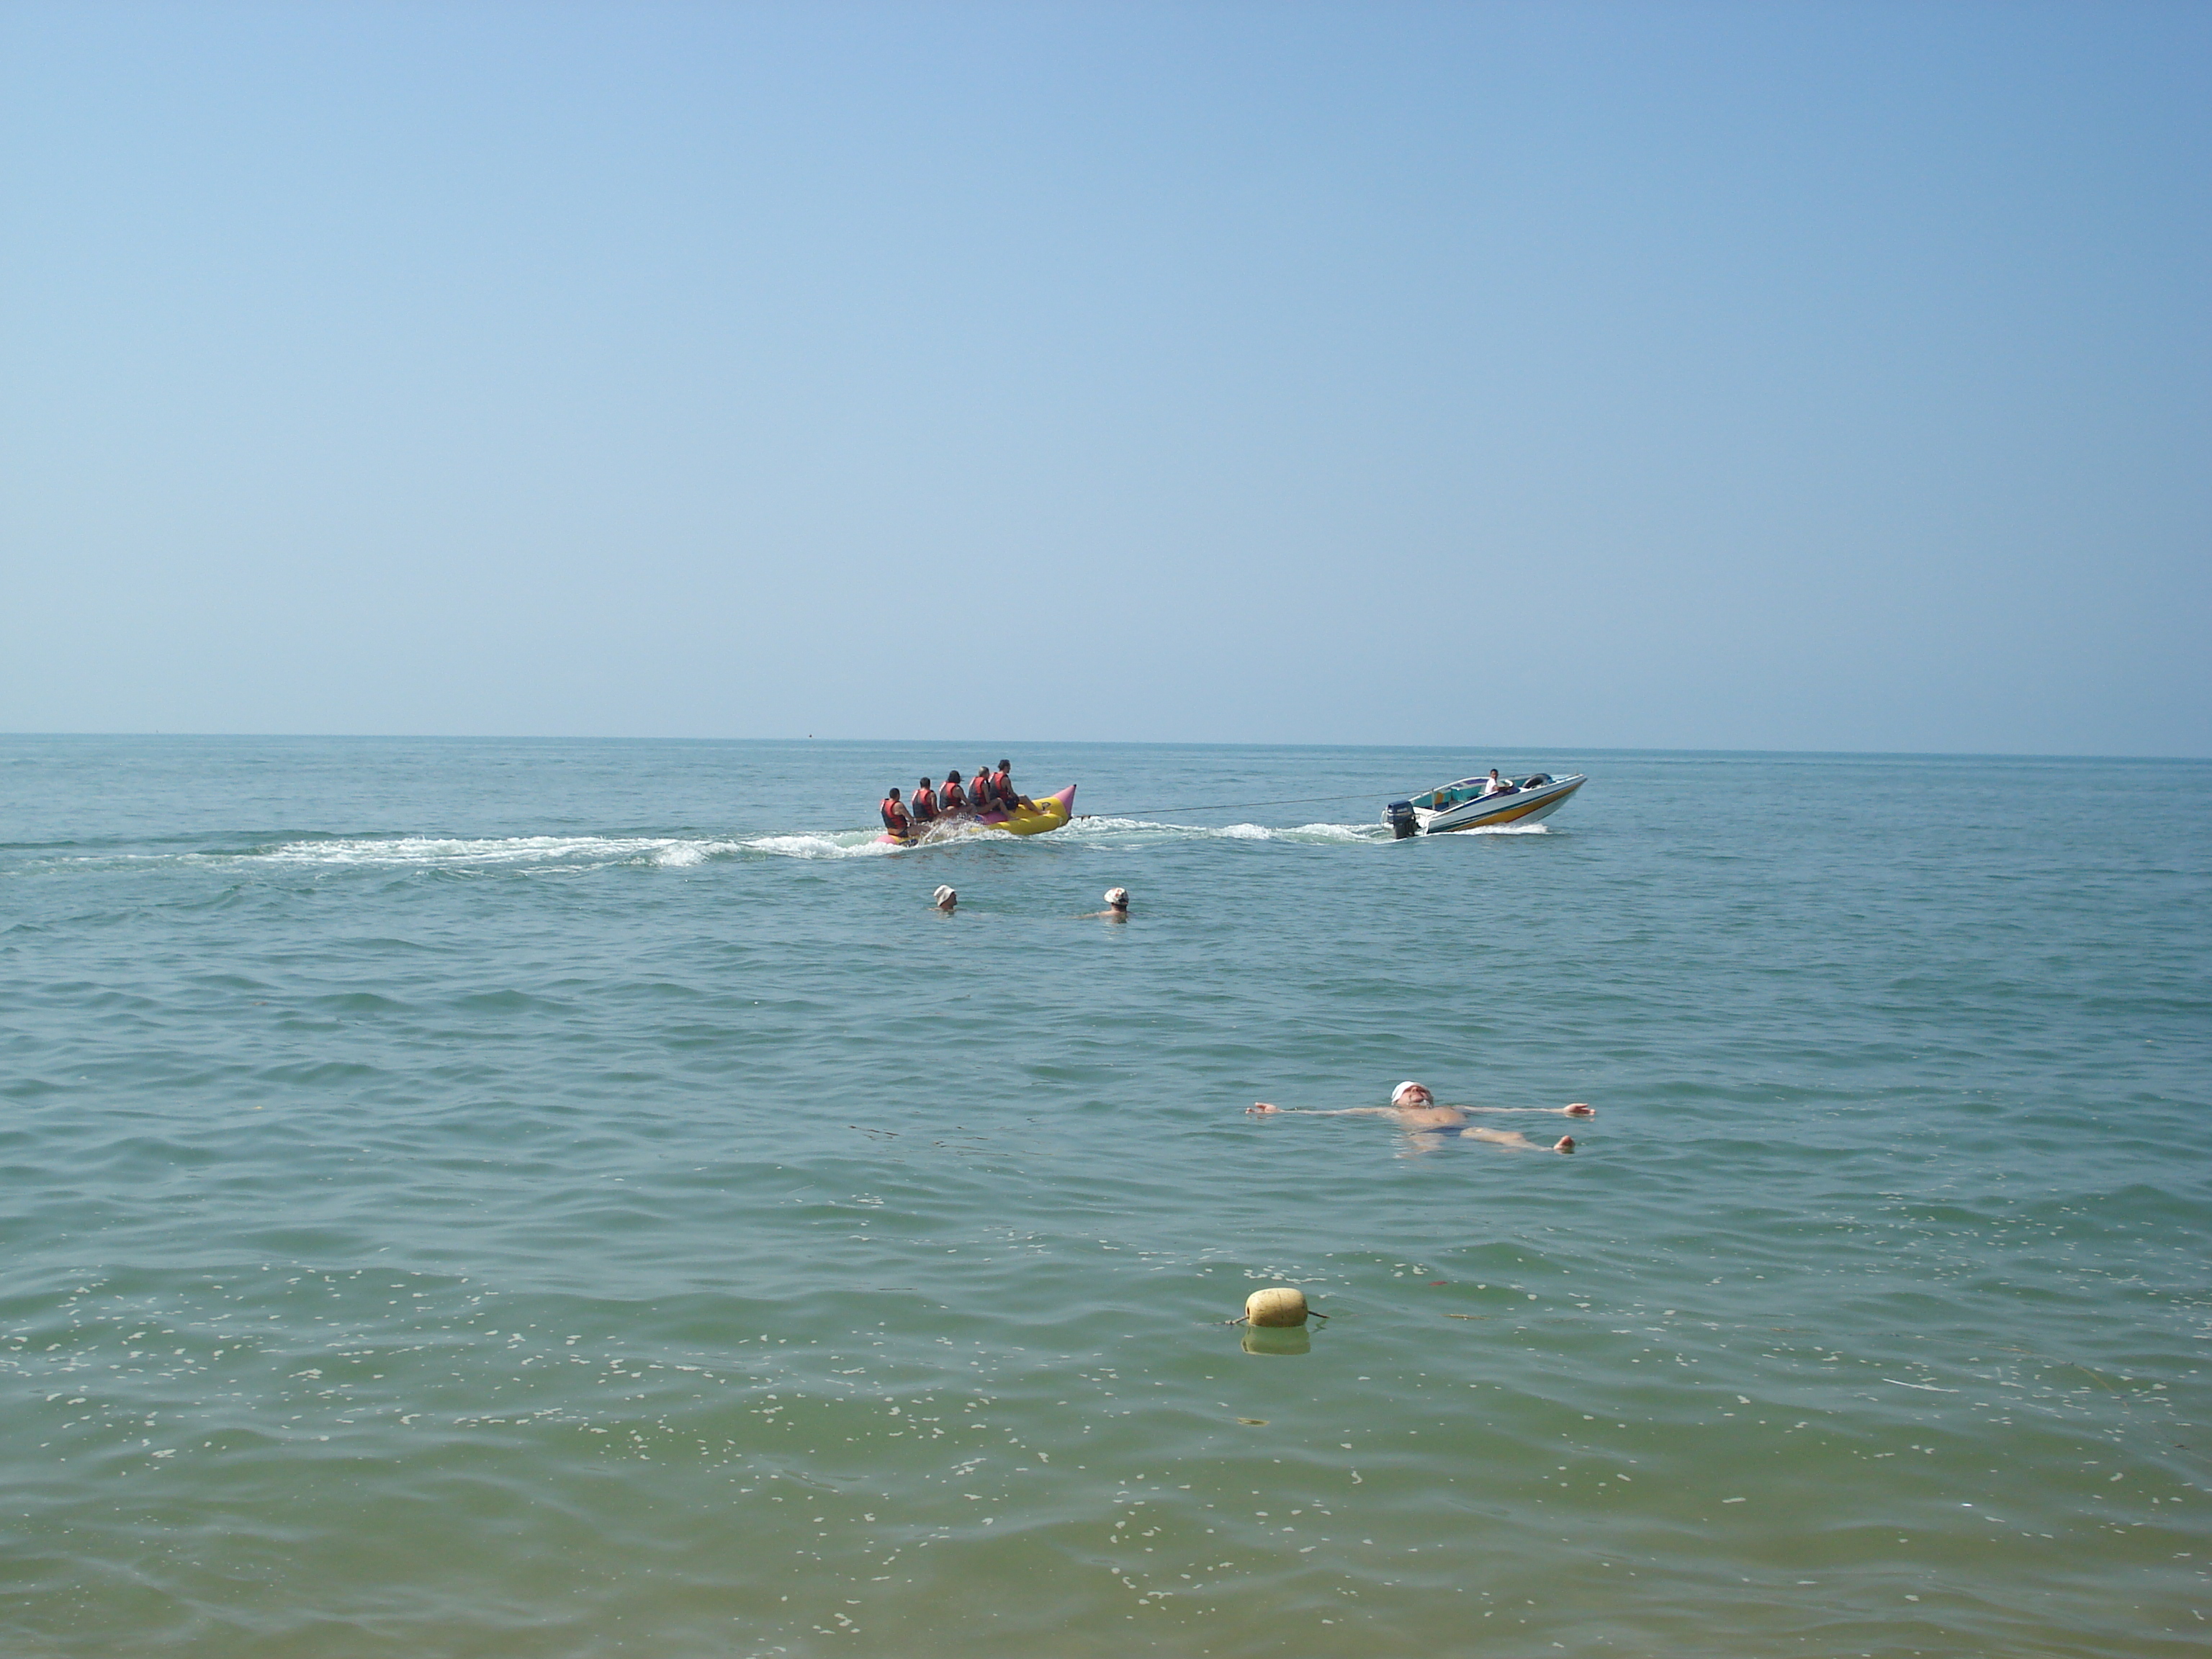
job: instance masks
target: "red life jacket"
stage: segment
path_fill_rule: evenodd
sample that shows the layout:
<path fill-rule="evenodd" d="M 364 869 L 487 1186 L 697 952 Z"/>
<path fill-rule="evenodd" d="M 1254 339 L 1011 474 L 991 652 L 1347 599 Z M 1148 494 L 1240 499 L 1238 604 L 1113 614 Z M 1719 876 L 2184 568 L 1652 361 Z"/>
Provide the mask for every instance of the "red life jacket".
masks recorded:
<path fill-rule="evenodd" d="M 918 788 L 911 798 L 913 816 L 922 821 L 933 820 L 938 815 L 938 806 L 934 792 L 927 788 Z"/>
<path fill-rule="evenodd" d="M 910 834 L 911 822 L 904 807 L 896 798 L 887 797 L 880 804 L 880 810 L 885 829 L 893 834 L 903 837 Z"/>
<path fill-rule="evenodd" d="M 940 809 L 947 812 L 957 813 L 966 810 L 969 803 L 960 784 L 954 779 L 949 777 L 939 789 Z"/>
<path fill-rule="evenodd" d="M 1002 809 L 1011 812 L 1018 809 L 1018 799 L 1012 785 L 1009 772 L 1000 770 L 992 774 L 990 779 L 991 787 Z"/>

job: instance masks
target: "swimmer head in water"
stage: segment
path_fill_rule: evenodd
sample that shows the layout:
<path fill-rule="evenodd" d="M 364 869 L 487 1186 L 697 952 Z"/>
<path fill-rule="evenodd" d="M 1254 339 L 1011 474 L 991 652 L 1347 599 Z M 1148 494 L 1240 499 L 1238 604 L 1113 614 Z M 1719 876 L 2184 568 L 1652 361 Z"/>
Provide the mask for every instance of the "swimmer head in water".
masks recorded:
<path fill-rule="evenodd" d="M 1392 1092 L 1390 1103 L 1393 1107 L 1407 1109 L 1432 1106 L 1435 1103 L 1433 1094 L 1425 1085 L 1413 1080 L 1401 1082 Z"/>
<path fill-rule="evenodd" d="M 1106 890 L 1103 896 L 1108 907 L 1103 910 L 1086 914 L 1083 919 L 1102 919 L 1117 922 L 1126 922 L 1129 916 L 1129 894 L 1125 888 L 1116 887 Z"/>
<path fill-rule="evenodd" d="M 957 905 L 957 890 L 949 885 L 940 885 L 934 890 L 933 903 L 939 911 L 948 915 L 952 914 Z"/>

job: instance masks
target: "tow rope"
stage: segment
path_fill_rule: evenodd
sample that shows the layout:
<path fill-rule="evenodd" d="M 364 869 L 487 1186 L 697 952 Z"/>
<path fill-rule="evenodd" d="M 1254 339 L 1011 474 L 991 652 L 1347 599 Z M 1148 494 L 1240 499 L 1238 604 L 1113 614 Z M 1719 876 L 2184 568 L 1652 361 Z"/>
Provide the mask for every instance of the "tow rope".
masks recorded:
<path fill-rule="evenodd" d="M 1373 791 L 1327 797 L 1305 796 L 1284 799 L 1214 804 L 1187 806 L 1157 806 L 1136 809 L 1125 809 L 1115 813 L 1076 815 L 1081 818 L 1115 816 L 1136 816 L 1149 813 L 1173 814 L 1196 811 L 1227 811 L 1283 805 L 1322 804 L 1352 799 L 1373 799 Z"/>

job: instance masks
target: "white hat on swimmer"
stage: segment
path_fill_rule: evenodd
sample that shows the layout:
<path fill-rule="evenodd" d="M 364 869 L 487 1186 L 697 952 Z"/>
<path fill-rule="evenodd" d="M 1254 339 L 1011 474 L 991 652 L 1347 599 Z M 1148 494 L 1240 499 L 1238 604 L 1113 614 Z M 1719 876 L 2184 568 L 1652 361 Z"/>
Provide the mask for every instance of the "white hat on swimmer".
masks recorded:
<path fill-rule="evenodd" d="M 1127 889 L 1117 886 L 1106 890 L 1103 896 L 1104 902 L 1110 905 L 1119 907 L 1127 904 L 1129 896 Z"/>
<path fill-rule="evenodd" d="M 943 908 L 957 901 L 957 890 L 949 885 L 939 885 L 935 890 L 933 896 L 934 903 L 939 907 Z"/>
<path fill-rule="evenodd" d="M 1394 1090 L 1390 1097 L 1390 1103 L 1395 1107 L 1406 1103 L 1412 1097 L 1417 1096 L 1433 1097 L 1426 1086 L 1416 1081 L 1408 1079 L 1401 1082 Z"/>

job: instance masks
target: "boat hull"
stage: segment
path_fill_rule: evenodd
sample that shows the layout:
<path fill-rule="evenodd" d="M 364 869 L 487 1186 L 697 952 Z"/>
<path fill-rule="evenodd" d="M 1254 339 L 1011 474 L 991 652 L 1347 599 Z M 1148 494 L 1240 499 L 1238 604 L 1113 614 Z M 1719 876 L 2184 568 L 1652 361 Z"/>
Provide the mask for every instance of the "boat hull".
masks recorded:
<path fill-rule="evenodd" d="M 1413 807 L 1414 820 L 1424 834 L 1441 834 L 1538 822 L 1559 810 L 1588 780 L 1577 774 L 1537 788 L 1451 802 L 1443 808 L 1423 807 L 1417 799 Z"/>
<path fill-rule="evenodd" d="M 909 846 L 947 838 L 973 826 L 997 829 L 1015 836 L 1026 836 L 1048 833 L 1065 826 L 1072 816 L 1072 804 L 1078 786 L 1071 784 L 1054 794 L 1034 799 L 1032 810 L 992 812 L 977 817 L 933 821 L 917 837 L 903 840 L 887 832 L 879 837 L 879 842 Z"/>

